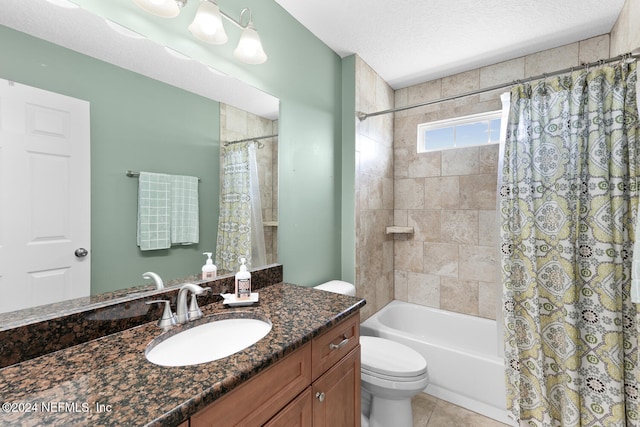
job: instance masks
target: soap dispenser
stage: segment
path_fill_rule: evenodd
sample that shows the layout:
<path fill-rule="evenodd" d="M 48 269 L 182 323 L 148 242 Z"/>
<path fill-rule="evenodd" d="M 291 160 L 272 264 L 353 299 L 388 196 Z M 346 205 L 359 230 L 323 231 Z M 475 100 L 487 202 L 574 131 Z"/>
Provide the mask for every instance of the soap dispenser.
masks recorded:
<path fill-rule="evenodd" d="M 251 273 L 247 271 L 246 262 L 246 258 L 241 258 L 240 272 L 239 270 L 235 276 L 235 292 L 237 300 L 248 300 L 251 296 Z"/>
<path fill-rule="evenodd" d="M 202 268 L 202 279 L 212 279 L 216 277 L 217 273 L 217 268 L 213 263 L 212 258 L 211 260 L 212 252 L 206 252 L 202 254 L 208 256 L 208 258 Z"/>

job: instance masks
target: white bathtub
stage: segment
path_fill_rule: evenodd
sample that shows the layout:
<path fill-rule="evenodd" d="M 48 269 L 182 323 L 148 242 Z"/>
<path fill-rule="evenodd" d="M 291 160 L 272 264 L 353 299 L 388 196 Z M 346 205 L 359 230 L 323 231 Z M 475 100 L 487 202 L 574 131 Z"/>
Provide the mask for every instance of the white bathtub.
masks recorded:
<path fill-rule="evenodd" d="M 503 359 L 498 353 L 496 322 L 492 320 L 446 311 L 394 300 L 361 324 L 361 334 L 386 338 L 405 344 L 421 353 L 427 361 L 430 379 L 430 383 L 424 392 L 510 425 L 515 425 L 509 419 L 506 412 L 504 368 Z"/>

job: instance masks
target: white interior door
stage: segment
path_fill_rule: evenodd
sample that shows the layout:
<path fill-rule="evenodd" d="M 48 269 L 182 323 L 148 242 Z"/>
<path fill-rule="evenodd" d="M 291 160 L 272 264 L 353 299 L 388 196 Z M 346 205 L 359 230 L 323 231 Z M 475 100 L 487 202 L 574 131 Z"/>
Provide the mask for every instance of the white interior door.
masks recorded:
<path fill-rule="evenodd" d="M 0 313 L 90 295 L 90 135 L 89 102 L 0 79 Z M 88 253 L 84 256 L 81 247 Z"/>

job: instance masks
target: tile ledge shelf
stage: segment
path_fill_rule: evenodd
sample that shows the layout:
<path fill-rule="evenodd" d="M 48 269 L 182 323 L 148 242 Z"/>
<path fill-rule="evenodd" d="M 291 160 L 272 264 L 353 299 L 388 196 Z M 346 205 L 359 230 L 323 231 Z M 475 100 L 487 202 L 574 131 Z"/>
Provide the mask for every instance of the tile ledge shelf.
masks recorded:
<path fill-rule="evenodd" d="M 390 227 L 386 227 L 386 234 L 410 234 L 414 232 L 414 228 L 410 226 L 388 226 Z"/>

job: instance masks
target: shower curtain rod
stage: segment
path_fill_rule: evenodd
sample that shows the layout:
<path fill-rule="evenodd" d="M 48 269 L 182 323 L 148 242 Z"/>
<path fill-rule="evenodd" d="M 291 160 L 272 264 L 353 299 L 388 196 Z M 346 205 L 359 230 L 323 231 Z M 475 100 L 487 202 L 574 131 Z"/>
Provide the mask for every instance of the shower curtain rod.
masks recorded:
<path fill-rule="evenodd" d="M 361 122 L 370 117 L 398 112 L 444 102 L 459 99 L 465 97 L 484 93 L 509 87 L 514 85 L 542 79 L 574 71 L 615 62 L 621 60 L 640 57 L 640 52 L 635 51 L 607 59 L 592 62 L 544 74 L 497 85 L 460 94 L 448 97 L 416 104 L 370 113 L 366 113 L 357 111 L 356 115 Z"/>
<path fill-rule="evenodd" d="M 243 142 L 253 141 L 257 142 L 259 140 L 277 137 L 279 135 L 277 134 L 272 134 L 274 135 L 269 135 L 257 137 L 249 138 L 238 140 L 232 141 L 228 141 L 223 144 L 226 146 Z"/>

